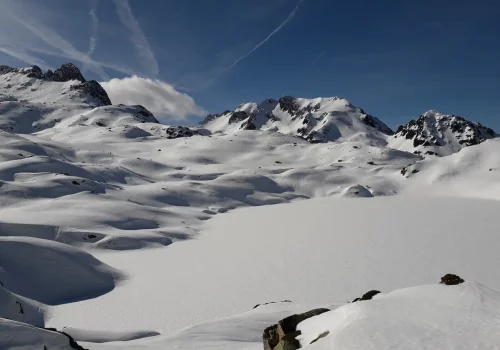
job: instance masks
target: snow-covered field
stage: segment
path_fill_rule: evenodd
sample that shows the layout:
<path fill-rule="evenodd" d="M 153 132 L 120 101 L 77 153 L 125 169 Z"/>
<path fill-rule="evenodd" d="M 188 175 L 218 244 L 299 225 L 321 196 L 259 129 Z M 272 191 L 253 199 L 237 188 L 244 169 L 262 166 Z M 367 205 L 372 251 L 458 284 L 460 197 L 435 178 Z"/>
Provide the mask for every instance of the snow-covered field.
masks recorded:
<path fill-rule="evenodd" d="M 171 139 L 171 135 L 188 131 L 159 124 L 152 115 L 140 106 L 107 105 L 101 91 L 88 93 L 89 82 L 59 82 L 26 76 L 26 72 L 0 73 L 0 169 L 0 349 L 69 348 L 66 335 L 36 327 L 56 327 L 91 349 L 141 348 L 220 349 L 260 349 L 264 328 L 293 313 L 324 306 L 334 309 L 374 288 L 386 293 L 368 302 L 350 304 L 300 324 L 302 345 L 318 349 L 409 349 L 484 349 L 500 344 L 499 292 L 500 283 L 494 267 L 500 263 L 497 213 L 500 208 L 500 139 L 492 139 L 461 149 L 464 138 L 447 129 L 443 137 L 459 152 L 443 157 L 429 155 L 424 159 L 421 144 L 414 155 L 408 140 L 401 151 L 387 146 L 398 144 L 383 123 L 341 99 L 302 99 L 294 112 L 313 127 L 308 135 L 329 134 L 336 122 L 340 123 L 334 142 L 310 143 L 294 134 L 297 117 L 280 108 L 277 100 L 268 111 L 252 103 L 238 107 L 262 130 L 241 130 L 243 119 L 232 125 L 233 112 L 211 120 L 204 128 L 191 128 L 195 136 Z M 436 284 L 445 273 L 456 273 L 470 282 L 458 286 L 412 286 Z M 471 123 L 464 126 L 467 140 L 479 129 Z M 271 124 L 262 123 L 270 110 L 279 110 Z M 252 310 L 253 305 L 287 299 L 294 302 L 264 305 Z M 309 342 L 328 330 L 330 335 L 310 346 Z M 423 324 L 425 310 L 435 310 Z M 479 333 L 489 334 L 475 343 Z M 416 137 L 430 137 L 425 130 Z M 329 123 L 320 124 L 326 114 Z M 313 103 L 315 113 L 307 114 Z M 452 130 L 459 120 L 453 117 Z"/>

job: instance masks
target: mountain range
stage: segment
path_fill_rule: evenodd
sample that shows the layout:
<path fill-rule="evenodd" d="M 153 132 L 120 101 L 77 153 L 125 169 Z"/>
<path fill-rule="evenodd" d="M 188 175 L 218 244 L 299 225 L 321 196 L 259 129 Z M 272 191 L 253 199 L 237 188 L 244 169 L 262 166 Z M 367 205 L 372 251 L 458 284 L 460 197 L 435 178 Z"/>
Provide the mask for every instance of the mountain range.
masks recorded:
<path fill-rule="evenodd" d="M 239 105 L 233 110 L 209 115 L 196 126 L 163 125 L 145 106 L 114 104 L 99 82 L 87 80 L 74 64 L 66 64 L 48 73 L 35 66 L 19 69 L 0 65 L 0 349 L 119 349 L 261 349 L 266 330 L 289 317 L 296 319 L 306 311 L 321 309 L 329 311 L 294 325 L 292 343 L 311 349 L 366 349 L 399 348 L 410 339 L 423 339 L 415 349 L 441 348 L 444 340 L 452 349 L 462 345 L 469 349 L 491 348 L 500 341 L 494 325 L 499 324 L 500 286 L 495 269 L 484 268 L 498 263 L 495 215 L 500 197 L 500 137 L 494 130 L 459 116 L 442 114 L 431 110 L 393 131 L 386 123 L 339 97 L 313 98 L 284 97 Z M 465 279 L 458 285 L 437 285 L 437 277 L 456 272 Z M 376 297 L 350 303 L 368 291 Z"/>

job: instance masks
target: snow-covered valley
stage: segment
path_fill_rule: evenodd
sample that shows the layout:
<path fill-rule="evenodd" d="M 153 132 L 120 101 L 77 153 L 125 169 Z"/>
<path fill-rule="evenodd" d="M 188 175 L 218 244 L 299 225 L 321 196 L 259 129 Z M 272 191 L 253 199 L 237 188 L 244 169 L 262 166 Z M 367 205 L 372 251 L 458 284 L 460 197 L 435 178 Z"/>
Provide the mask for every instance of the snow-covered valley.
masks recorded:
<path fill-rule="evenodd" d="M 496 213 L 500 210 L 500 141 L 492 130 L 452 115 L 429 112 L 394 133 L 381 121 L 340 98 L 266 100 L 260 104 L 243 104 L 236 109 L 208 117 L 199 127 L 162 126 L 143 106 L 111 105 L 99 83 L 86 81 L 75 66 L 67 65 L 50 75 L 33 68 L 20 70 L 0 68 L 0 211 L 0 349 L 71 349 L 66 336 L 39 327 L 53 327 L 66 332 L 88 349 L 144 348 L 163 349 L 261 349 L 263 329 L 289 315 L 323 306 L 334 310 L 299 324 L 301 346 L 319 349 L 408 349 L 469 349 L 497 349 L 500 342 L 500 283 L 494 267 L 499 263 Z M 436 284 L 445 273 L 455 273 L 468 281 L 458 286 L 440 286 Z M 372 300 L 341 306 L 373 288 L 383 292 Z M 250 311 L 254 305 L 287 299 L 293 302 L 264 305 Z M 310 345 L 311 341 L 327 331 L 329 335 Z M 476 342 L 480 332 L 488 335 Z M 401 323 L 400 333 L 393 327 Z"/>

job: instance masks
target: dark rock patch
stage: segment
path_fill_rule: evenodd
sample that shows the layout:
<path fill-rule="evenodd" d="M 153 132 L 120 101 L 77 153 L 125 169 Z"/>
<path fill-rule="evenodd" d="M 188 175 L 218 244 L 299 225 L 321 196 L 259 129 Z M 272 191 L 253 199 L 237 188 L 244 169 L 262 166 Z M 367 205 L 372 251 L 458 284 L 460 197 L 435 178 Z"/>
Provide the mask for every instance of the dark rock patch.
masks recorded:
<path fill-rule="evenodd" d="M 238 112 L 233 112 L 230 118 L 229 119 L 228 123 L 231 124 L 243 121 L 248 118 L 249 118 L 249 114 L 247 112 L 241 111 L 236 111 Z"/>
<path fill-rule="evenodd" d="M 456 275 L 452 274 L 447 274 L 441 278 L 441 280 L 440 284 L 451 285 L 457 285 L 465 282 L 463 279 Z"/>
<path fill-rule="evenodd" d="M 269 302 L 262 304 L 258 304 L 253 307 L 253 309 L 257 308 L 257 307 L 271 304 L 278 303 L 289 303 L 292 301 L 288 300 L 282 300 L 284 301 Z"/>
<path fill-rule="evenodd" d="M 331 333 L 328 331 L 324 331 L 326 332 L 321 333 L 317 338 L 313 340 L 310 344 L 312 344 L 325 337 L 329 335 Z"/>
<path fill-rule="evenodd" d="M 100 106 L 107 106 L 112 104 L 107 93 L 97 81 L 92 80 L 90 81 L 83 81 L 82 83 L 71 86 L 71 90 L 75 90 L 88 95 L 98 101 Z"/>
<path fill-rule="evenodd" d="M 166 130 L 167 138 L 169 139 L 173 139 L 185 137 L 191 137 L 199 134 L 195 131 L 194 131 L 187 127 L 183 126 L 171 126 L 173 127 L 168 127 Z"/>
<path fill-rule="evenodd" d="M 72 349 L 81 350 L 89 350 L 85 348 L 84 348 L 77 343 L 70 335 L 62 331 L 58 331 L 57 329 L 53 328 L 43 328 L 46 330 L 54 332 L 59 333 L 67 337 L 69 341 L 69 344 Z"/>
<path fill-rule="evenodd" d="M 324 308 L 317 308 L 319 309 L 314 309 L 304 313 L 300 314 L 295 314 L 287 317 L 278 322 L 278 333 L 280 336 L 280 338 L 287 334 L 292 333 L 296 331 L 296 326 L 301 322 L 312 317 L 319 315 L 326 312 L 331 310 Z"/>
<path fill-rule="evenodd" d="M 276 324 L 266 328 L 263 333 L 263 337 L 264 349 L 267 350 L 273 350 L 279 342 L 279 338 L 277 330 L 278 325 Z"/>
<path fill-rule="evenodd" d="M 374 296 L 381 293 L 380 291 L 376 290 L 371 290 L 363 295 L 362 297 L 354 299 L 352 302 L 363 301 L 371 300 Z"/>
<path fill-rule="evenodd" d="M 287 317 L 281 320 L 276 324 L 266 328 L 263 333 L 264 350 L 295 350 L 300 348 L 300 342 L 295 338 L 302 333 L 296 329 L 297 325 L 301 322 L 305 320 L 329 311 L 329 309 L 323 308 L 319 308 L 300 314 L 295 314 Z"/>

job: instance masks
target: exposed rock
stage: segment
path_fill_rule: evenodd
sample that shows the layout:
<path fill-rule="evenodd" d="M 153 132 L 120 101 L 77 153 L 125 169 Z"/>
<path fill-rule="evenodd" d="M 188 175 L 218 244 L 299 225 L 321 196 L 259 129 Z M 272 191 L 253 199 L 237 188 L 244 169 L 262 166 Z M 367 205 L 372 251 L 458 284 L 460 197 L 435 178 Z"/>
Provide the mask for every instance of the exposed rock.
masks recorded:
<path fill-rule="evenodd" d="M 395 132 L 377 118 L 373 116 L 368 114 L 365 114 L 360 117 L 363 123 L 376 129 L 387 135 L 393 135 L 394 133 Z M 360 108 L 361 112 L 365 112 L 361 110 Z"/>
<path fill-rule="evenodd" d="M 292 301 L 288 300 L 284 300 L 282 301 L 269 302 L 262 304 L 258 304 L 253 307 L 253 309 L 257 308 L 257 307 L 271 304 L 278 303 L 289 303 Z"/>
<path fill-rule="evenodd" d="M 411 120 L 408 124 L 398 127 L 397 131 L 393 138 L 404 138 L 412 141 L 412 147 L 433 147 L 433 151 L 424 152 L 429 155 L 447 155 L 459 151 L 461 148 L 478 144 L 486 140 L 499 136 L 490 128 L 485 127 L 479 123 L 472 122 L 467 120 L 462 117 L 454 115 L 445 115 L 432 110 L 425 113 L 415 120 Z"/>
<path fill-rule="evenodd" d="M 229 119 L 229 124 L 237 123 L 238 122 L 243 121 L 248 118 L 249 118 L 249 114 L 243 111 L 235 111 L 237 112 L 233 112 L 232 115 Z"/>
<path fill-rule="evenodd" d="M 457 285 L 465 282 L 463 279 L 456 275 L 452 274 L 447 274 L 441 278 L 441 284 L 450 285 Z"/>
<path fill-rule="evenodd" d="M 361 298 L 357 298 L 352 301 L 352 302 L 363 301 L 371 300 L 374 296 L 381 293 L 380 291 L 376 290 L 372 290 L 364 294 Z"/>
<path fill-rule="evenodd" d="M 312 143 L 335 141 L 344 138 L 348 140 L 354 135 L 358 138 L 366 137 L 373 143 L 386 145 L 386 135 L 392 135 L 393 131 L 386 125 L 378 119 L 366 113 L 360 108 L 354 106 L 344 99 L 336 97 L 312 99 L 298 98 L 291 96 L 283 96 L 279 100 L 267 99 L 259 103 L 247 103 L 239 105 L 234 111 L 227 111 L 217 114 L 210 114 L 200 123 L 213 133 L 218 132 L 229 134 L 238 130 L 261 130 L 286 134 L 300 137 Z M 345 128 L 346 123 L 350 128 Z M 237 125 L 236 129 L 231 125 Z M 221 122 L 214 122 L 221 119 Z"/>
<path fill-rule="evenodd" d="M 107 93 L 97 81 L 93 80 L 89 81 L 86 81 L 80 84 L 72 85 L 71 90 L 79 91 L 84 94 L 88 95 L 98 101 L 98 106 L 106 106 L 112 104 Z"/>
<path fill-rule="evenodd" d="M 64 82 L 72 80 L 77 80 L 83 83 L 87 82 L 78 68 L 74 64 L 70 63 L 67 63 L 62 65 L 59 69 L 56 69 L 50 77 L 46 77 L 47 81 L 49 79 L 53 81 L 60 82 Z"/>
<path fill-rule="evenodd" d="M 328 331 L 324 331 L 326 332 L 321 333 L 317 338 L 313 340 L 310 344 L 312 344 L 325 337 L 329 335 L 331 333 Z"/>
<path fill-rule="evenodd" d="M 264 349 L 267 350 L 273 350 L 279 342 L 279 337 L 277 329 L 278 326 L 279 325 L 275 324 L 271 326 L 266 328 L 263 333 L 263 337 Z"/>
<path fill-rule="evenodd" d="M 299 323 L 305 320 L 331 310 L 324 308 L 319 308 L 300 314 L 295 314 L 287 317 L 281 320 L 276 324 L 266 328 L 263 333 L 264 350 L 295 350 L 300 348 L 300 342 L 295 338 L 301 334 L 296 328 Z"/>
<path fill-rule="evenodd" d="M 319 309 L 314 309 L 304 313 L 300 314 L 295 314 L 287 317 L 278 322 L 278 334 L 280 339 L 287 334 L 295 332 L 298 324 L 303 321 L 310 318 L 322 314 L 331 310 L 324 308 L 317 308 Z"/>
<path fill-rule="evenodd" d="M 77 343 L 70 335 L 62 331 L 58 331 L 57 329 L 53 328 L 43 328 L 46 330 L 59 333 L 67 337 L 68 338 L 70 347 L 77 350 L 89 350 L 85 348 L 84 348 Z"/>
<path fill-rule="evenodd" d="M 297 336 L 301 334 L 301 332 L 300 331 L 296 331 L 285 335 L 280 339 L 278 343 L 274 348 L 273 350 L 296 350 L 300 348 L 300 343 L 296 338 Z"/>
<path fill-rule="evenodd" d="M 49 81 L 64 82 L 72 80 L 76 80 L 82 82 L 82 83 L 87 81 L 85 79 L 78 68 L 74 64 L 70 63 L 65 63 L 60 68 L 53 71 L 49 70 L 45 73 L 43 73 L 39 66 L 34 65 L 26 68 L 19 69 L 3 65 L 0 68 L 0 74 L 15 73 L 20 73 L 25 75 L 31 78 L 42 79 Z"/>
<path fill-rule="evenodd" d="M 168 140 L 169 139 L 174 139 L 184 137 L 190 137 L 196 135 L 198 135 L 198 132 L 192 130 L 187 127 L 183 126 L 171 126 L 173 127 L 168 127 L 166 130 Z"/>
<path fill-rule="evenodd" d="M 285 111 L 291 114 L 298 112 L 300 108 L 296 102 L 296 98 L 291 96 L 283 96 L 278 100 L 281 110 Z"/>

